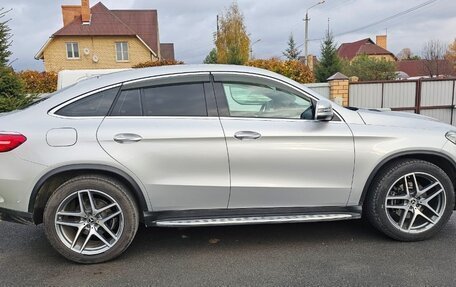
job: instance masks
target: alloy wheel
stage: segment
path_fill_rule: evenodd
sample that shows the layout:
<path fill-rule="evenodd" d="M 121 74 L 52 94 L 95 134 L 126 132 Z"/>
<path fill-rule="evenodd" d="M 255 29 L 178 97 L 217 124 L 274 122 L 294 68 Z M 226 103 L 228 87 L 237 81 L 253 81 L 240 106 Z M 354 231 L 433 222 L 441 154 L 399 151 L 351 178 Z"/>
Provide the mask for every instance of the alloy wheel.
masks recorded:
<path fill-rule="evenodd" d="M 446 194 L 443 186 L 441 182 L 433 176 L 427 173 L 421 172 L 416 172 L 407 174 L 395 181 L 388 191 L 385 201 L 385 208 L 388 219 L 395 227 L 404 232 L 411 233 L 421 233 L 435 226 L 440 220 L 444 213 L 446 204 Z"/>
<path fill-rule="evenodd" d="M 124 228 L 124 217 L 123 212 L 119 204 L 110 196 L 103 192 L 96 190 L 81 190 L 73 193 L 64 199 L 58 208 L 55 217 L 55 229 L 60 240 L 70 249 L 78 253 L 86 255 L 95 255 L 103 253 L 112 248 L 117 242 L 121 236 Z"/>

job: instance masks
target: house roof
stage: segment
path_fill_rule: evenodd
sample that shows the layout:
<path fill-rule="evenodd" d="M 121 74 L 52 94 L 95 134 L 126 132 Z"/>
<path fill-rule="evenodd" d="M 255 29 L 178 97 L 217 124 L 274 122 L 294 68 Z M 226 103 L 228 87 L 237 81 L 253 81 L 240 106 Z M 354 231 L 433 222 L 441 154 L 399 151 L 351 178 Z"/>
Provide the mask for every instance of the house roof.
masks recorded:
<path fill-rule="evenodd" d="M 366 54 L 367 55 L 391 55 L 395 58 L 394 54 L 387 50 L 377 45 L 369 38 L 364 39 L 350 43 L 343 43 L 338 49 L 338 53 L 339 57 L 351 60 L 358 55 Z"/>
<path fill-rule="evenodd" d="M 430 76 L 430 74 L 437 74 L 440 76 L 451 76 L 456 77 L 456 71 L 451 63 L 447 60 L 438 60 L 430 62 L 426 60 L 420 59 L 422 60 L 403 60 L 397 62 L 397 70 L 401 72 L 405 72 L 409 77 L 423 77 Z"/>
<path fill-rule="evenodd" d="M 73 21 L 60 29 L 52 35 L 52 37 L 59 36 L 136 36 L 152 53 L 156 55 L 159 48 L 157 10 L 110 10 L 100 2 L 91 8 L 91 17 L 90 24 L 83 24 L 80 16 L 75 17 Z M 46 46 L 46 43 L 36 56 L 37 59 L 42 57 L 42 54 Z"/>
<path fill-rule="evenodd" d="M 175 60 L 174 49 L 174 44 L 172 43 L 161 43 L 160 46 L 160 51 L 161 55 L 160 55 L 162 59 L 169 60 Z"/>

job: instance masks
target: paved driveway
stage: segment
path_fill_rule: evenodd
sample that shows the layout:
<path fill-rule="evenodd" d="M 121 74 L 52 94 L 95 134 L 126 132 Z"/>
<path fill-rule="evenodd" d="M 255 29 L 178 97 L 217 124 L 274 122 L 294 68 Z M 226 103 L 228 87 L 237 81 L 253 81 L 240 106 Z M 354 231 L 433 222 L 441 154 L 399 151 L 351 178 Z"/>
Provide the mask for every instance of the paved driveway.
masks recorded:
<path fill-rule="evenodd" d="M 111 262 L 98 265 L 79 265 L 68 262 L 57 254 L 46 241 L 42 227 L 26 226 L 0 222 L 0 285 L 48 285 L 140 286 L 144 285 L 159 286 L 349 286 L 456 286 L 456 215 L 442 232 L 434 239 L 423 242 L 411 243 L 395 242 L 378 233 L 361 220 L 341 222 L 201 228 L 187 229 L 141 229 L 132 245 L 123 256 Z"/>

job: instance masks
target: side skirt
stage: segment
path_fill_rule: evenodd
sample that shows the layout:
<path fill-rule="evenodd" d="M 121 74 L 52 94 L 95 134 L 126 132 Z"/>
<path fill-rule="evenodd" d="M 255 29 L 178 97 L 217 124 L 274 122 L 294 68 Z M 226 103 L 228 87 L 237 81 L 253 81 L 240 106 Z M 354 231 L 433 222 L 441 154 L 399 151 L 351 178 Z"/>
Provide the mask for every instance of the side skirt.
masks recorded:
<path fill-rule="evenodd" d="M 262 208 L 226 209 L 204 210 L 167 211 L 155 212 L 148 212 L 144 214 L 145 226 L 171 227 L 185 227 L 208 226 L 237 225 L 262 224 L 294 223 L 303 222 L 309 222 L 330 221 L 356 219 L 361 218 L 361 206 L 353 207 L 334 207 L 302 208 Z"/>

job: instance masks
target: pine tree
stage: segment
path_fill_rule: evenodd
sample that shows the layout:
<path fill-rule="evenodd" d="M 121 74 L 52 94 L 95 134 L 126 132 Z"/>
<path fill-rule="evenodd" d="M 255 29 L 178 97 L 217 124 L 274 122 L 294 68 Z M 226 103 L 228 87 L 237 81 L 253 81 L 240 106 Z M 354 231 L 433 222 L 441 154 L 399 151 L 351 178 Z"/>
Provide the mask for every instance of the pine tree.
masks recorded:
<path fill-rule="evenodd" d="M 321 46 L 321 57 L 319 62 L 315 70 L 315 77 L 318 82 L 326 82 L 328 78 L 337 72 L 341 71 L 341 63 L 340 59 L 337 54 L 337 50 L 331 32 L 327 31 L 325 38 Z"/>
<path fill-rule="evenodd" d="M 12 37 L 10 28 L 7 24 L 9 20 L 4 20 L 5 17 L 10 10 L 5 11 L 4 8 L 0 8 L 0 66 L 6 66 L 9 62 L 9 57 L 10 57 L 12 53 L 9 49 L 11 45 L 11 37 Z"/>
<path fill-rule="evenodd" d="M 288 42 L 288 47 L 283 53 L 284 56 L 289 60 L 298 60 L 299 57 L 302 51 L 297 49 L 296 43 L 294 39 L 293 34 L 290 34 Z"/>
<path fill-rule="evenodd" d="M 206 57 L 203 63 L 206 64 L 216 64 L 217 62 L 217 51 L 214 47 Z"/>

